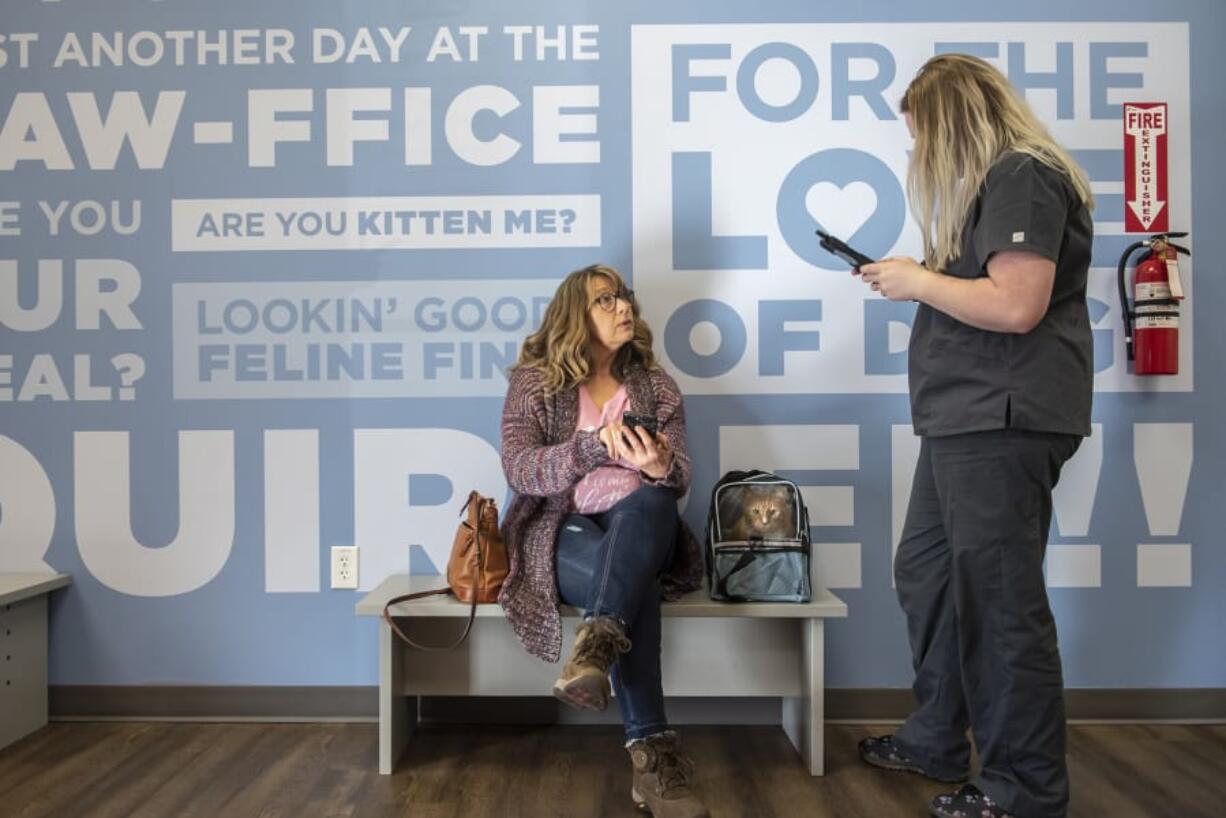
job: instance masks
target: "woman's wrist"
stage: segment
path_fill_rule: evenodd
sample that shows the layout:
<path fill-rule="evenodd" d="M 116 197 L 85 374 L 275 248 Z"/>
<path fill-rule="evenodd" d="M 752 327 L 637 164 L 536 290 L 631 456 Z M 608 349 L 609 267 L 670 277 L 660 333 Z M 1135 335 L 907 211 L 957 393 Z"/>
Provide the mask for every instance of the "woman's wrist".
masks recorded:
<path fill-rule="evenodd" d="M 594 432 L 586 431 L 578 431 L 573 438 L 580 463 L 584 473 L 604 464 L 610 459 L 608 450 L 599 436 L 599 431 Z"/>
<path fill-rule="evenodd" d="M 660 463 L 658 469 L 658 473 L 654 473 L 645 469 L 639 470 L 649 478 L 654 481 L 661 481 L 665 479 L 670 471 L 672 466 L 672 456 L 670 454 L 667 460 Z"/>
<path fill-rule="evenodd" d="M 916 284 L 915 300 L 922 303 L 929 303 L 934 294 L 935 289 L 940 287 L 941 283 L 942 274 L 920 264 L 921 273 Z"/>

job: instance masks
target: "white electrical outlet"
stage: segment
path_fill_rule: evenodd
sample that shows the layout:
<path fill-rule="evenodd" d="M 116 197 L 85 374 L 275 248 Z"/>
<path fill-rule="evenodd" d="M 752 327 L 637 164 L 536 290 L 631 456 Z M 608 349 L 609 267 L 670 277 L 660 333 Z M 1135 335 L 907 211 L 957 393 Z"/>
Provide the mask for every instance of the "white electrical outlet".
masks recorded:
<path fill-rule="evenodd" d="M 334 546 L 331 550 L 331 589 L 358 589 L 358 546 Z"/>

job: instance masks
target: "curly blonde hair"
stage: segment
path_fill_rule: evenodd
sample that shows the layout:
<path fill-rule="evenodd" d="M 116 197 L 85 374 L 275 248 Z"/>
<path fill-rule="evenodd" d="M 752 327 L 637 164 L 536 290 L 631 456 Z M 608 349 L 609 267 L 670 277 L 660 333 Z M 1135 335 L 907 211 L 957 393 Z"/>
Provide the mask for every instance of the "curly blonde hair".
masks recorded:
<path fill-rule="evenodd" d="M 963 54 L 942 54 L 927 60 L 909 85 L 901 100 L 900 110 L 911 115 L 916 136 L 907 179 L 908 196 L 923 235 L 925 263 L 934 269 L 942 269 L 960 256 L 962 229 L 990 168 L 1006 152 L 1022 152 L 1065 175 L 1084 204 L 1092 210 L 1094 203 L 1087 176 L 1064 149 L 1053 139 L 1035 113 L 999 70 L 980 58 Z"/>
<path fill-rule="evenodd" d="M 512 369 L 523 367 L 534 367 L 544 372 L 547 392 L 560 392 L 583 382 L 590 376 L 593 364 L 589 348 L 591 340 L 588 318 L 590 306 L 588 292 L 589 281 L 602 277 L 608 280 L 619 293 L 627 288 L 621 274 L 612 267 L 596 264 L 571 272 L 561 283 L 546 310 L 540 327 L 523 342 L 518 360 Z M 613 375 L 622 381 L 632 363 L 637 363 L 649 369 L 657 368 L 652 346 L 653 338 L 652 332 L 640 314 L 638 305 L 635 301 L 631 306 L 634 323 L 634 333 L 631 341 L 618 350 L 612 366 Z"/>

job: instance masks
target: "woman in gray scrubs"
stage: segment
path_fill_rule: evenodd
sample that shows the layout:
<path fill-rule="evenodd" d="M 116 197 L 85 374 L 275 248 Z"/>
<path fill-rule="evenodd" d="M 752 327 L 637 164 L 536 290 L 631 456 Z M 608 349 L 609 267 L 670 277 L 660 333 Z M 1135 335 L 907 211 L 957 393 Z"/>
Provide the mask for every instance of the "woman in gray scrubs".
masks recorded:
<path fill-rule="evenodd" d="M 978 58 L 953 54 L 934 57 L 923 66 L 902 98 L 901 108 L 915 141 L 908 174 L 908 194 L 924 238 L 924 263 L 898 256 L 859 268 L 864 282 L 889 299 L 919 301 L 909 349 L 909 379 L 914 429 L 922 440 L 906 521 L 895 562 L 896 589 L 908 623 L 918 707 L 895 734 L 862 742 L 861 757 L 869 763 L 954 783 L 969 778 L 969 726 L 983 767 L 973 781 L 929 804 L 933 816 L 1060 818 L 1067 813 L 1068 787 L 1061 660 L 1042 567 L 1052 508 L 1052 492 L 1064 464 L 1090 432 L 1093 347 L 1085 296 L 1092 241 L 1092 198 L 1087 179 L 998 70 Z"/>

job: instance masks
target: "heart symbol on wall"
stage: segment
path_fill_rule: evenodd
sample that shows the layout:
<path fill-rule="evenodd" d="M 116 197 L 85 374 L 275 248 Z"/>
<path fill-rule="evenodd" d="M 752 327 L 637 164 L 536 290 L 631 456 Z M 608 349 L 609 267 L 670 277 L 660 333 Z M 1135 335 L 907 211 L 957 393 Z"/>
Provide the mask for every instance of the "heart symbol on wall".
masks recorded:
<path fill-rule="evenodd" d="M 858 180 L 841 187 L 828 181 L 816 184 L 807 192 L 805 200 L 807 211 L 828 233 L 849 242 L 854 235 L 875 213 L 878 201 L 876 192 L 870 184 Z"/>

